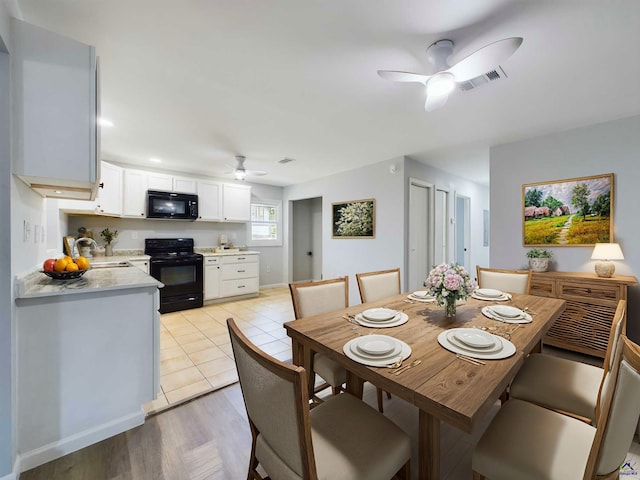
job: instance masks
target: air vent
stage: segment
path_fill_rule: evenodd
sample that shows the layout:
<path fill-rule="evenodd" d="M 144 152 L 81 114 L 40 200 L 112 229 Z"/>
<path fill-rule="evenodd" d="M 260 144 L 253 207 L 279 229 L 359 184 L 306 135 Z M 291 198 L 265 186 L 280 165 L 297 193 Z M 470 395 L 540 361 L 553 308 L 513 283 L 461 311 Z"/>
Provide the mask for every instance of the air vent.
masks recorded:
<path fill-rule="evenodd" d="M 277 163 L 284 164 L 290 163 L 295 161 L 295 159 L 286 157 L 277 162 Z"/>
<path fill-rule="evenodd" d="M 499 80 L 503 78 L 508 78 L 505 72 L 501 66 L 498 66 L 497 69 L 493 70 L 482 75 L 460 83 L 458 88 L 462 91 L 467 91 L 472 90 L 481 86 L 487 83 Z"/>

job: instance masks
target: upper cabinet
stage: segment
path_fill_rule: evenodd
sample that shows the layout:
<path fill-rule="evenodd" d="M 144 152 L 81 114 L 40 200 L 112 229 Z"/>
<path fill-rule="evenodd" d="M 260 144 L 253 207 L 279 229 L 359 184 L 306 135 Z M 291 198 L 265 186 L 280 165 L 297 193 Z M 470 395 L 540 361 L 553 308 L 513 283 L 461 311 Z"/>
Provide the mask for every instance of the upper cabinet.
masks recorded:
<path fill-rule="evenodd" d="M 223 220 L 227 221 L 250 222 L 251 196 L 251 187 L 246 185 L 224 183 L 222 186 L 222 196 Z"/>
<path fill-rule="evenodd" d="M 197 181 L 195 178 L 179 177 L 173 176 L 173 191 L 175 192 L 186 193 L 197 194 Z"/>
<path fill-rule="evenodd" d="M 101 179 L 96 200 L 96 213 L 103 215 L 114 216 L 121 216 L 123 213 L 123 168 L 104 162 L 101 163 Z"/>
<path fill-rule="evenodd" d="M 206 221 L 220 221 L 222 218 L 222 184 L 218 182 L 206 180 L 199 180 L 197 183 L 197 188 L 199 207 L 199 220 Z"/>
<path fill-rule="evenodd" d="M 149 190 L 172 191 L 173 189 L 173 178 L 171 175 L 151 172 L 147 172 L 147 187 Z"/>
<path fill-rule="evenodd" d="M 94 48 L 21 21 L 12 18 L 13 38 L 12 66 L 14 173 L 33 189 L 44 196 L 90 200 L 95 198 L 100 177 L 99 166 L 99 132 L 97 122 L 99 111 L 99 93 L 97 61 Z"/>
<path fill-rule="evenodd" d="M 151 187 L 148 187 L 148 173 L 143 171 L 126 169 L 124 171 L 124 196 L 123 215 L 129 217 L 146 218 L 146 198 L 147 190 Z"/>

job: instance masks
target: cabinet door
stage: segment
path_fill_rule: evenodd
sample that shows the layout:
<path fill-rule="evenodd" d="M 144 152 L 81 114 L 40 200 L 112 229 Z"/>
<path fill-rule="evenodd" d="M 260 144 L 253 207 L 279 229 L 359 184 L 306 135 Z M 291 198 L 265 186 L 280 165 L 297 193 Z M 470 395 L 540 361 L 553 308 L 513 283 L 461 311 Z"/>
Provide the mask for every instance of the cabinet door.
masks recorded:
<path fill-rule="evenodd" d="M 95 196 L 95 185 L 99 182 L 97 107 L 97 69 L 95 51 L 92 47 L 16 19 L 12 19 L 13 36 L 12 65 L 12 132 L 14 139 L 14 172 L 37 192 L 44 196 L 93 200 Z"/>
<path fill-rule="evenodd" d="M 148 184 L 148 189 L 150 190 L 173 191 L 173 180 L 172 176 L 165 174 L 148 172 L 147 180 Z"/>
<path fill-rule="evenodd" d="M 199 205 L 199 220 L 206 221 L 219 221 L 222 219 L 221 210 L 221 205 L 222 201 L 221 194 L 221 184 L 217 182 L 207 181 L 198 181 L 197 189 Z"/>
<path fill-rule="evenodd" d="M 129 260 L 129 261 L 133 267 L 138 268 L 148 274 L 149 274 L 149 261 L 147 260 Z"/>
<path fill-rule="evenodd" d="M 102 161 L 101 170 L 101 184 L 96 201 L 97 201 L 97 213 L 104 215 L 117 216 L 122 216 L 122 168 Z"/>
<path fill-rule="evenodd" d="M 205 266 L 204 291 L 204 300 L 208 300 L 218 298 L 220 297 L 220 267 L 217 265 L 211 265 L 209 266 Z"/>
<path fill-rule="evenodd" d="M 174 175 L 172 184 L 174 192 L 189 193 L 193 194 L 197 193 L 197 183 L 196 179 L 192 178 L 180 177 L 175 177 Z"/>
<path fill-rule="evenodd" d="M 245 185 L 231 184 L 223 184 L 223 219 L 227 221 L 237 221 L 246 222 L 250 221 L 251 187 Z"/>
<path fill-rule="evenodd" d="M 147 173 L 142 171 L 124 169 L 124 196 L 123 215 L 140 218 L 145 218 L 146 214 L 146 203 L 147 181 Z"/>

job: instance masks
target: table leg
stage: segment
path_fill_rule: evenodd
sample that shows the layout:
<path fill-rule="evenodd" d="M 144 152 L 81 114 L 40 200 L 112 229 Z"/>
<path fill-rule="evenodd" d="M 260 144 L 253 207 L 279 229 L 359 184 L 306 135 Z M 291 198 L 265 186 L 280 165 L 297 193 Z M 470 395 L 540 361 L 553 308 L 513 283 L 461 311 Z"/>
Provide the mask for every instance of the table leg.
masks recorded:
<path fill-rule="evenodd" d="M 418 453 L 419 457 L 419 480 L 436 480 L 440 479 L 440 420 L 427 413 L 419 409 Z"/>
<path fill-rule="evenodd" d="M 361 400 L 363 396 L 363 387 L 364 383 L 363 379 L 349 371 L 347 371 L 347 377 L 346 392 L 351 394 L 355 396 Z"/>
<path fill-rule="evenodd" d="M 292 339 L 292 362 L 294 365 L 303 366 L 307 372 L 309 398 L 313 398 L 315 385 L 315 374 L 313 370 L 312 357 L 312 353 L 303 343 L 296 340 L 297 339 Z"/>

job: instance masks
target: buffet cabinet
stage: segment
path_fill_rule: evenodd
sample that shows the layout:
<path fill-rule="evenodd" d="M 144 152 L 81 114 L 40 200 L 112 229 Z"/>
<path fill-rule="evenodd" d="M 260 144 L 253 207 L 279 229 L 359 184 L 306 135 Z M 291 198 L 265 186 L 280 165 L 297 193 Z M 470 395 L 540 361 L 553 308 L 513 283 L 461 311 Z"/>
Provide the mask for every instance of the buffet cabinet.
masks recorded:
<path fill-rule="evenodd" d="M 627 288 L 638 283 L 635 277 L 617 275 L 611 278 L 602 278 L 593 274 L 578 272 L 533 272 L 532 277 L 530 294 L 540 296 L 559 298 L 566 301 L 566 309 L 556 321 L 548 332 L 544 340 L 545 344 L 593 356 L 604 358 L 607 349 L 611 323 L 619 301 L 627 299 Z"/>

